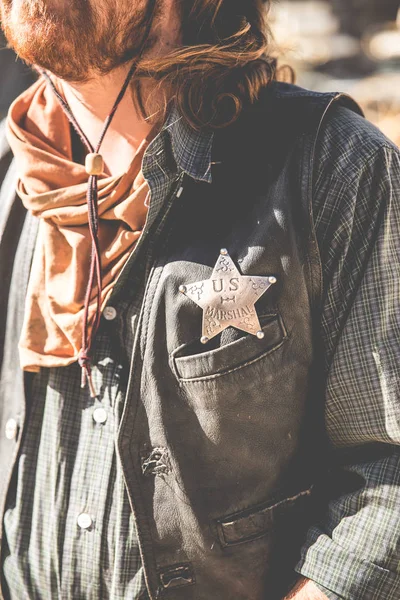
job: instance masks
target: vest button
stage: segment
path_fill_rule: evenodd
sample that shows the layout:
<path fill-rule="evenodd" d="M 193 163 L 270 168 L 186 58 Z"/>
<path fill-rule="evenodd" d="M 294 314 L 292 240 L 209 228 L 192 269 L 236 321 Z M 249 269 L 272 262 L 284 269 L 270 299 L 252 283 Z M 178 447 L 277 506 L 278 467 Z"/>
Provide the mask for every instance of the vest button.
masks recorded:
<path fill-rule="evenodd" d="M 5 428 L 5 435 L 8 440 L 12 440 L 16 439 L 18 432 L 18 424 L 16 420 L 12 418 L 10 418 L 7 422 Z"/>
<path fill-rule="evenodd" d="M 78 515 L 77 519 L 77 523 L 79 527 L 79 528 L 87 530 L 91 528 L 93 524 L 93 520 L 91 516 L 86 513 L 82 513 Z"/>
<path fill-rule="evenodd" d="M 96 408 L 93 413 L 93 419 L 96 423 L 100 424 L 104 424 L 107 421 L 108 417 L 107 411 L 103 408 L 99 407 L 101 408 Z"/>
<path fill-rule="evenodd" d="M 104 318 L 108 321 L 111 321 L 115 319 L 117 315 L 117 312 L 115 308 L 110 306 L 109 306 L 104 309 L 103 314 Z"/>

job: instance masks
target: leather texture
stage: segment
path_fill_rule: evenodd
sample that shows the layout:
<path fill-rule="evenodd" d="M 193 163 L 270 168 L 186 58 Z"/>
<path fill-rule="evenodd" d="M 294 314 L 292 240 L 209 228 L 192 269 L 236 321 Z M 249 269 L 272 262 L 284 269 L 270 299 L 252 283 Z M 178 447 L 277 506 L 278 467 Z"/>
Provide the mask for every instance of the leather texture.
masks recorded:
<path fill-rule="evenodd" d="M 323 462 L 322 441 L 315 431 L 323 431 L 314 328 L 318 316 L 322 275 L 311 213 L 314 150 L 321 124 L 333 102 L 342 102 L 357 111 L 353 102 L 334 94 L 322 95 L 279 83 L 265 90 L 258 103 L 244 112 L 238 123 L 215 136 L 213 184 L 197 183 L 186 177 L 183 194 L 168 203 L 159 241 L 154 247 L 133 355 L 127 395 L 118 438 L 118 450 L 136 522 L 150 599 L 167 598 L 174 600 L 279 600 L 290 587 L 304 534 L 315 510 L 314 485 Z M 210 347 L 199 344 L 202 310 L 179 292 L 179 286 L 209 278 L 221 248 L 226 248 L 243 275 L 276 276 L 277 282 L 256 304 L 265 336 L 262 340 L 235 330 L 224 332 Z M 25 412 L 24 380 L 16 361 L 15 347 L 34 243 L 36 219 L 26 218 L 11 280 L 0 390 L 1 432 L 9 415 L 20 415 L 21 437 Z M 0 439 L 0 472 L 5 494 L 20 442 Z M 2 187 L 0 202 L 10 193 Z"/>

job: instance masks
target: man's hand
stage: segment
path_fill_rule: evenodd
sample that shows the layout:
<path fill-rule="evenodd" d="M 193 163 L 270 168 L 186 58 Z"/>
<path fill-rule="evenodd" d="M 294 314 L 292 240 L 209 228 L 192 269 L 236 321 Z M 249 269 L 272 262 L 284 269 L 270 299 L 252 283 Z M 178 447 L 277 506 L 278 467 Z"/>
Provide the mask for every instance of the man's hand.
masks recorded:
<path fill-rule="evenodd" d="M 296 585 L 294 589 L 286 596 L 284 600 L 328 600 L 327 596 L 320 591 L 314 583 L 314 582 L 306 578 L 302 578 Z"/>

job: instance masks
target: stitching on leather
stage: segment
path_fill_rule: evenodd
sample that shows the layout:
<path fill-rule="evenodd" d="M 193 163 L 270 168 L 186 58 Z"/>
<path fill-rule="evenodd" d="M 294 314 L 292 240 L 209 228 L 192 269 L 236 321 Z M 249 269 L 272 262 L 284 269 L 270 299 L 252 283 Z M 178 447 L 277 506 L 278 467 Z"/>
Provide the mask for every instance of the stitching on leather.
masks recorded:
<path fill-rule="evenodd" d="M 196 578 L 195 573 L 193 567 L 191 563 L 182 563 L 180 564 L 172 565 L 169 567 L 161 569 L 158 569 L 159 578 L 162 586 L 162 591 L 167 591 L 170 589 L 180 588 L 185 586 L 192 585 L 196 583 Z M 164 581 L 164 576 L 172 575 L 176 573 L 177 577 L 186 580 L 179 584 L 171 586 L 167 586 Z M 186 571 L 188 577 L 184 577 Z M 172 576 L 172 580 L 174 579 Z"/>
<path fill-rule="evenodd" d="M 180 376 L 176 363 L 176 358 L 172 356 L 174 371 L 177 375 L 180 384 L 185 383 L 195 383 L 215 380 L 215 379 L 225 376 L 249 366 L 261 360 L 281 347 L 290 337 L 281 314 L 278 313 L 279 323 L 282 329 L 283 333 L 282 339 L 279 343 L 253 359 L 240 364 L 228 370 L 208 375 L 191 378 L 184 378 Z M 224 349 L 223 345 L 220 349 Z M 232 343 L 237 343 L 239 340 Z"/>
<path fill-rule="evenodd" d="M 143 366 L 143 357 L 141 345 L 141 338 L 143 333 L 145 310 L 148 300 L 150 285 L 154 273 L 153 269 L 155 264 L 154 261 L 151 269 L 150 269 L 141 307 L 140 314 L 135 337 L 134 349 L 136 349 Z M 139 496 L 139 501 L 143 515 L 143 527 L 138 519 L 136 525 L 139 536 L 143 530 L 152 538 L 149 525 L 149 515 L 146 511 L 143 490 L 141 493 L 139 472 L 133 469 L 132 473 L 136 483 L 137 493 Z M 127 436 L 126 431 L 129 412 L 135 427 L 137 413 L 139 406 L 139 402 L 134 403 L 126 402 L 121 419 L 121 425 L 117 442 L 120 453 L 121 451 L 121 439 Z M 153 544 L 147 544 L 148 556 L 148 560 L 144 561 L 144 567 L 151 564 L 156 566 L 156 558 Z M 132 365 L 131 363 L 127 391 L 135 381 L 137 386 L 137 377 L 131 376 Z M 135 458 L 132 446 L 128 444 L 128 452 L 133 465 L 135 463 Z M 168 217 L 169 211 L 164 214 L 163 220 Z M 183 185 L 183 178 L 181 175 L 180 184 Z M 176 191 L 178 188 L 179 182 L 177 182 Z"/>
<path fill-rule="evenodd" d="M 186 379 L 180 377 L 179 380 L 182 383 L 195 383 L 213 380 L 230 374 L 252 365 L 253 364 L 261 360 L 270 354 L 271 354 L 280 348 L 291 336 L 287 335 L 282 338 L 280 343 L 272 348 L 271 348 L 256 358 L 241 364 L 229 370 L 214 374 L 200 377 Z"/>
<path fill-rule="evenodd" d="M 261 530 L 248 535 L 238 536 L 237 540 L 231 541 L 226 537 L 225 532 L 224 525 L 227 525 L 246 520 L 250 520 L 260 513 L 264 512 L 272 516 L 271 517 L 267 525 L 273 525 L 274 513 L 280 509 L 288 505 L 294 504 L 302 498 L 311 496 L 314 486 L 312 485 L 311 487 L 296 494 L 283 499 L 270 505 L 267 504 L 263 506 L 261 505 L 254 507 L 254 510 L 248 509 L 238 513 L 235 513 L 230 516 L 224 517 L 217 520 L 218 536 L 222 545 L 227 547 L 244 543 L 255 540 L 264 536 L 268 533 L 270 527 L 266 526 Z"/>
<path fill-rule="evenodd" d="M 179 358 L 187 358 L 185 357 L 178 357 L 175 355 L 183 349 L 198 341 L 200 336 L 196 336 L 189 341 L 182 344 L 170 353 L 170 358 L 174 359 Z M 258 315 L 259 319 L 268 318 L 277 318 L 281 320 L 281 314 L 277 311 L 273 311 L 275 312 L 265 313 Z M 199 354 L 198 356 L 202 356 L 202 354 L 211 354 L 220 350 L 225 347 L 223 346 L 210 351 Z M 228 345 L 235 344 L 241 342 L 245 337 L 235 340 Z M 286 331 L 284 325 L 283 327 L 284 331 Z M 267 322 L 264 326 L 268 326 Z"/>

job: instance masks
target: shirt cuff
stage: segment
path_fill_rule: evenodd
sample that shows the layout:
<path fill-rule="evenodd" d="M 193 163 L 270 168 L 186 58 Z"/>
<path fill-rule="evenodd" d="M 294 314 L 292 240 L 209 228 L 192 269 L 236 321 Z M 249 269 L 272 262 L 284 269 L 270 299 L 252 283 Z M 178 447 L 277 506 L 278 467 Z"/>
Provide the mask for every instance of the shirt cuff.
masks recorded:
<path fill-rule="evenodd" d="M 400 600 L 400 574 L 394 573 L 375 564 L 359 558 L 346 550 L 326 535 L 315 530 L 310 537 L 314 539 L 313 544 L 303 547 L 301 560 L 295 568 L 298 573 L 314 581 L 330 600 Z"/>

